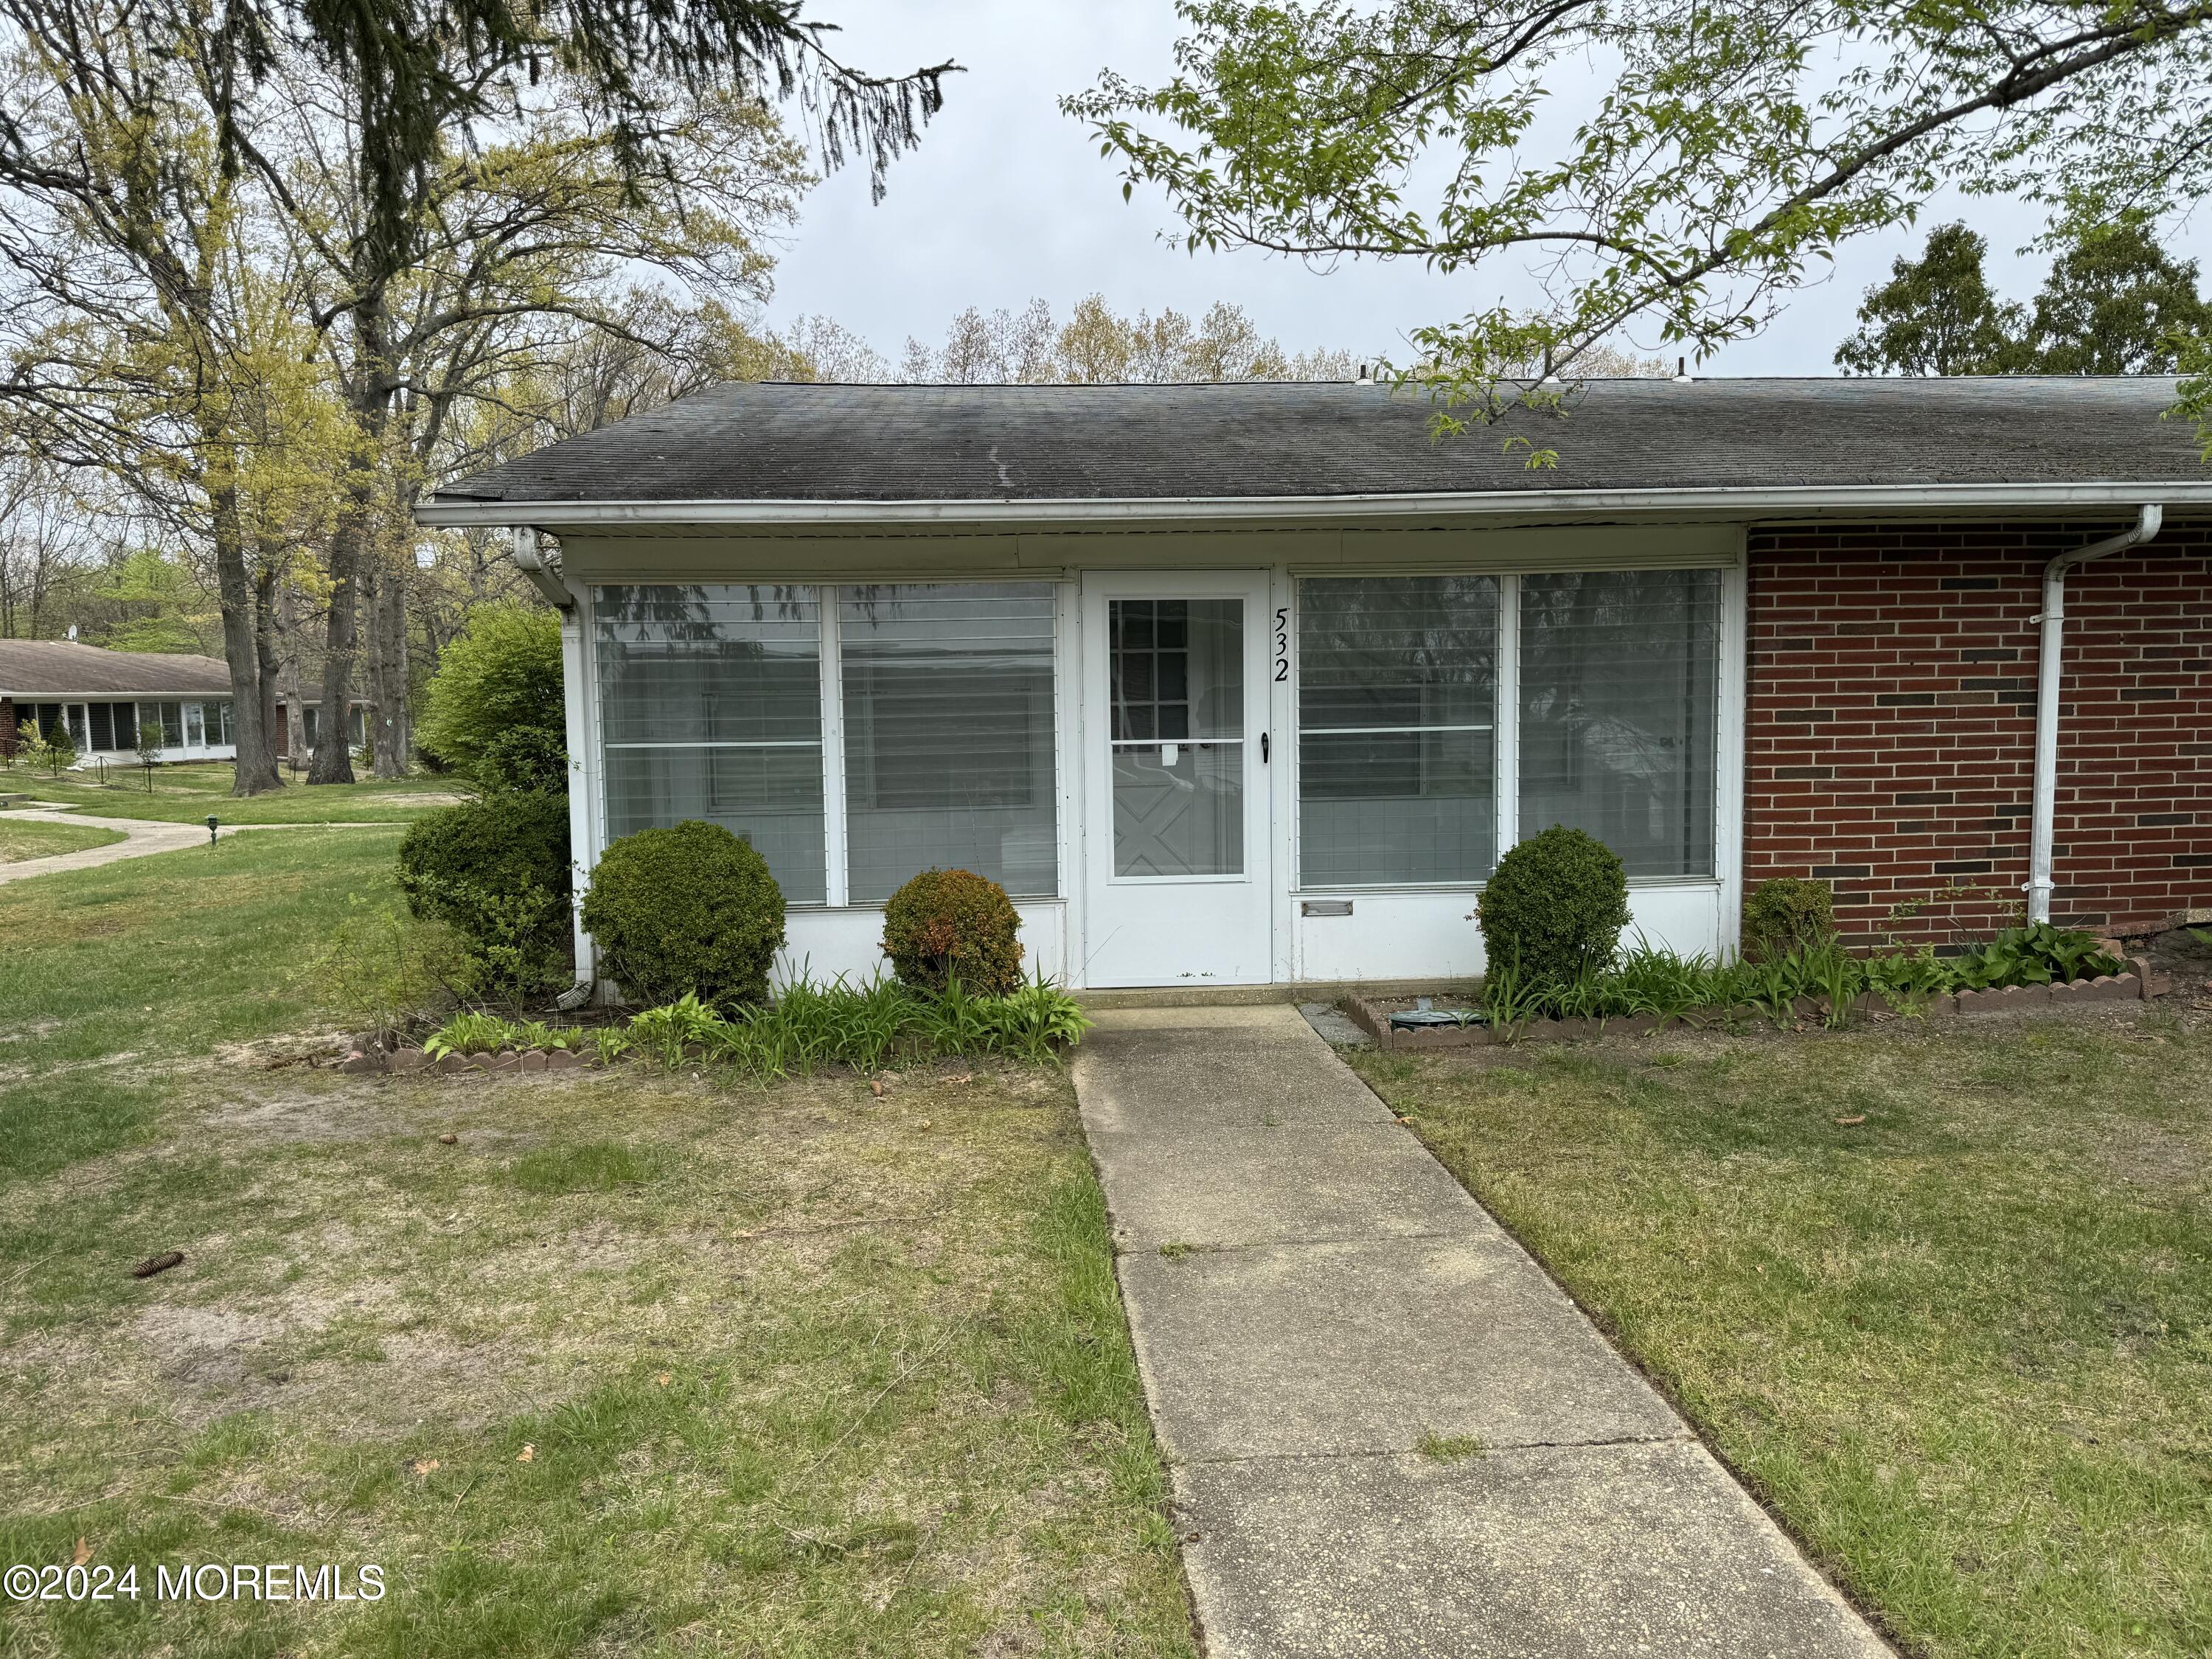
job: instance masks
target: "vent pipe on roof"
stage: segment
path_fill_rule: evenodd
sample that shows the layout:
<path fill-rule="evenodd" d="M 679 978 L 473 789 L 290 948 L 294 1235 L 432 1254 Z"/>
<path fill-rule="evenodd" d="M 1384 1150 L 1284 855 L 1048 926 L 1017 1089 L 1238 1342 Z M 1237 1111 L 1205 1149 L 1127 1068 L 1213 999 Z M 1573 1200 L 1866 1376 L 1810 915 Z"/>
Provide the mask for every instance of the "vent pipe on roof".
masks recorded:
<path fill-rule="evenodd" d="M 1678 383 L 1690 383 L 1693 379 L 1686 368 L 1686 356 L 1678 356 L 1678 363 L 1677 373 L 1672 379 Z"/>
<path fill-rule="evenodd" d="M 1370 366 L 1367 362 L 1362 362 L 1358 366 L 1356 384 L 1367 385 L 1373 383 Z"/>
<path fill-rule="evenodd" d="M 2043 611 L 2033 620 L 2040 625 L 2031 847 L 2027 910 L 2030 922 L 2049 921 L 2052 892 L 2053 841 L 2066 574 L 2073 568 L 2140 546 L 2155 538 L 2162 526 L 2162 507 L 2157 504 L 2143 504 L 2136 524 L 2130 530 L 2051 559 L 2043 575 Z"/>

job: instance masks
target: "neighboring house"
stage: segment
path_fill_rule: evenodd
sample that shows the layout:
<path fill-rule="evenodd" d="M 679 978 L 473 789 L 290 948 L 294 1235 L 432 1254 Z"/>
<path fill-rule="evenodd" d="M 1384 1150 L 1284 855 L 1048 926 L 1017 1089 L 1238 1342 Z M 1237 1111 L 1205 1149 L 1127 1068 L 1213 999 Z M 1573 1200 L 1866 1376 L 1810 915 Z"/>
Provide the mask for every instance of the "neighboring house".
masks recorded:
<path fill-rule="evenodd" d="M 1516 420 L 1558 465 L 1533 470 L 1498 430 L 1431 441 L 1428 400 L 1369 384 L 1110 387 L 726 386 L 441 489 L 419 513 L 427 523 L 524 530 L 517 557 L 565 610 L 574 848 L 586 873 L 611 837 L 692 817 L 726 824 L 763 851 L 790 902 L 788 958 L 817 975 L 872 969 L 884 899 L 921 868 L 961 866 L 1001 881 L 1018 902 L 1031 964 L 1079 987 L 1431 978 L 1481 969 L 1472 903 L 1501 849 L 1554 822 L 1589 830 L 1625 859 L 1637 928 L 1682 951 L 1732 951 L 1746 888 L 1773 874 L 1826 877 L 1851 933 L 1942 938 L 1927 914 L 1892 915 L 1951 883 L 2027 897 L 2036 815 L 2039 630 L 2047 561 L 2164 513 L 2155 538 L 2069 576 L 2050 829 L 2057 918 L 2138 932 L 2212 904 L 2212 483 L 2166 380 L 1599 381 L 1574 395 L 1571 416 Z"/>
<path fill-rule="evenodd" d="M 114 651 L 73 641 L 0 640 L 0 757 L 15 753 L 23 721 L 33 720 L 49 738 L 65 730 L 82 766 L 97 758 L 115 762 L 137 762 L 142 738 L 151 738 L 162 762 L 234 758 L 230 678 L 224 662 L 201 656 Z"/>

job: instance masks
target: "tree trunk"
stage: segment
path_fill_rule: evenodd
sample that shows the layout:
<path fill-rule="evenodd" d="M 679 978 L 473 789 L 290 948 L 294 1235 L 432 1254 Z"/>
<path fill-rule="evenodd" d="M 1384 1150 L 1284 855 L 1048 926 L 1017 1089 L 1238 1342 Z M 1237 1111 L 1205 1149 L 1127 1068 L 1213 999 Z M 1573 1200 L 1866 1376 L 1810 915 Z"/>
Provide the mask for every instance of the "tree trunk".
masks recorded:
<path fill-rule="evenodd" d="M 263 750 L 269 773 L 279 786 L 283 781 L 277 757 L 278 690 L 281 668 L 279 598 L 279 580 L 284 563 L 281 550 L 264 545 L 254 580 L 255 617 L 255 650 L 258 672 Z"/>
<path fill-rule="evenodd" d="M 322 672 L 319 738 L 307 781 L 313 785 L 355 781 L 348 744 L 351 693 L 358 640 L 358 608 L 362 583 L 374 550 L 379 473 L 394 384 L 382 298 L 379 295 L 358 301 L 351 313 L 356 355 L 350 402 L 356 432 L 330 550 L 331 597 Z"/>
<path fill-rule="evenodd" d="M 346 489 L 331 538 L 329 562 L 331 582 L 320 684 L 318 737 L 307 781 L 311 785 L 355 782 L 347 738 L 357 635 L 356 588 L 373 508 L 374 486 L 373 462 L 363 453 L 349 463 Z"/>
<path fill-rule="evenodd" d="M 231 681 L 233 733 L 236 744 L 233 797 L 250 797 L 280 786 L 268 750 L 252 591 L 247 574 L 235 484 L 223 479 L 211 487 L 212 535 L 227 663 Z"/>
<path fill-rule="evenodd" d="M 378 647 L 380 721 L 374 753 L 376 775 L 388 779 L 405 776 L 411 747 L 409 692 L 407 621 L 408 570 L 405 562 L 396 559 L 382 571 Z"/>

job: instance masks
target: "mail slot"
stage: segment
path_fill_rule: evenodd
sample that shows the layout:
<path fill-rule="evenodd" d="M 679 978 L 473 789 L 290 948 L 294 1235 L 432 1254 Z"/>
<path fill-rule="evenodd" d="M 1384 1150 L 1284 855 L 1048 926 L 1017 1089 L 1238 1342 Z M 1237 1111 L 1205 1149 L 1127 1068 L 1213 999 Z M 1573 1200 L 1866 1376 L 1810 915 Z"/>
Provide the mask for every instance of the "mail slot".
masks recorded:
<path fill-rule="evenodd" d="M 1353 902 L 1348 900 L 1304 900 L 1301 904 L 1301 915 L 1310 917 L 1338 917 L 1349 916 L 1353 914 Z"/>

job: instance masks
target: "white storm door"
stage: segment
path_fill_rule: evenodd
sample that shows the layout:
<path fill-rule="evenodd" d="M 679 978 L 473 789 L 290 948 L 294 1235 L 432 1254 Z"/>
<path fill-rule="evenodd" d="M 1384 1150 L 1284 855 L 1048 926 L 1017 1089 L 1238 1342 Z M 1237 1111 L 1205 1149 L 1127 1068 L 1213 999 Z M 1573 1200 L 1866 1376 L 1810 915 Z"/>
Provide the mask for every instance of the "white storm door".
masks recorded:
<path fill-rule="evenodd" d="M 1090 987 L 1266 983 L 1272 973 L 1272 887 L 1265 614 L 1267 580 L 1263 573 L 1166 575 L 1115 573 L 1089 574 L 1083 580 L 1085 981 Z"/>

